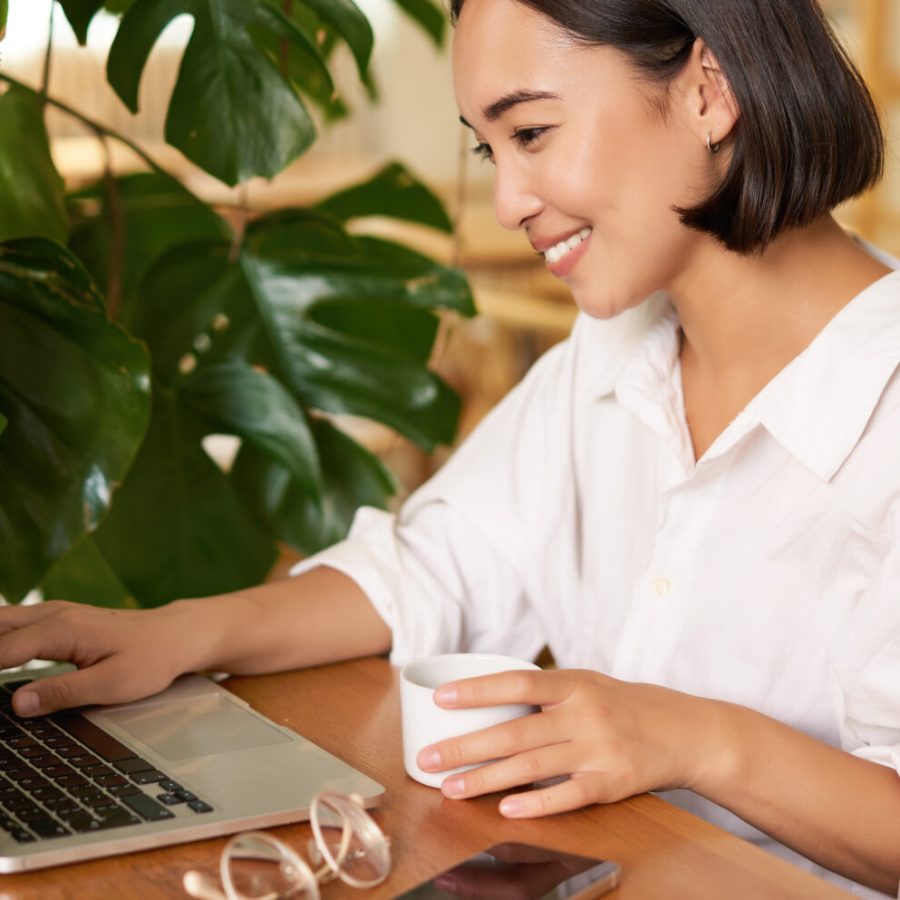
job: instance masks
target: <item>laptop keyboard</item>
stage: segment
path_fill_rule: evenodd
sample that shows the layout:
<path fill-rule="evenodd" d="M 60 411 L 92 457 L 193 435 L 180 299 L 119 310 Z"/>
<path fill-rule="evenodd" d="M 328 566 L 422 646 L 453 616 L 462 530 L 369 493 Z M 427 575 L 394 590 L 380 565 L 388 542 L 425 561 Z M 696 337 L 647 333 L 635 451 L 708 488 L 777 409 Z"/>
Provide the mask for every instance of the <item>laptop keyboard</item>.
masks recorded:
<path fill-rule="evenodd" d="M 80 714 L 64 712 L 24 720 L 12 713 L 11 700 L 13 692 L 29 680 L 0 683 L 0 828 L 20 844 L 173 818 L 173 807 L 199 814 L 210 812 L 212 807 Z"/>

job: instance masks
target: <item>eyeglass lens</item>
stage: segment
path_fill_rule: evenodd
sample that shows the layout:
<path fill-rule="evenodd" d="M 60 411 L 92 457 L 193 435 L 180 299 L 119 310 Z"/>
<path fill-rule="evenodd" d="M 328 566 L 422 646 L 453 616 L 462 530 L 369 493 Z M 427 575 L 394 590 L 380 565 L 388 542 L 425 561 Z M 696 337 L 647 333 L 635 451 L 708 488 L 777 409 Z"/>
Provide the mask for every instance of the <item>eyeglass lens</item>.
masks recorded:
<path fill-rule="evenodd" d="M 319 896 L 315 877 L 306 864 L 291 848 L 271 836 L 257 833 L 248 833 L 237 838 L 231 845 L 223 862 L 222 877 L 230 900 L 316 900 Z"/>
<path fill-rule="evenodd" d="M 314 842 L 310 842 L 311 857 L 317 864 L 324 860 L 332 870 L 338 869 L 341 879 L 347 883 L 359 887 L 373 886 L 384 880 L 390 869 L 390 852 L 384 835 L 362 807 L 352 799 L 333 795 L 325 795 L 317 805 L 314 828 L 320 847 L 316 847 Z"/>

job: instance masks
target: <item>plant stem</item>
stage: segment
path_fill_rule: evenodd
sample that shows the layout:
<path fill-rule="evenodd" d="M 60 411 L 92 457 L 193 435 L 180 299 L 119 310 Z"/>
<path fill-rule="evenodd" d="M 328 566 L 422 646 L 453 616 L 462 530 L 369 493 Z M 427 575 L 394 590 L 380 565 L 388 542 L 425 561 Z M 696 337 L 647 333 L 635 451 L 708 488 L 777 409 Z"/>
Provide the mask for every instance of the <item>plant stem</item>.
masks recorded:
<path fill-rule="evenodd" d="M 104 187 L 110 227 L 110 250 L 108 257 L 106 294 L 108 314 L 113 321 L 117 321 L 122 297 L 122 269 L 125 247 L 125 219 L 118 182 L 114 175 L 108 139 L 98 132 L 97 136 L 104 149 L 105 160 L 104 171 Z"/>
<path fill-rule="evenodd" d="M 287 38 L 282 38 L 279 43 L 280 57 L 280 69 L 281 73 L 285 78 L 289 78 L 290 66 L 290 61 L 289 57 L 290 51 L 290 44 Z M 282 10 L 287 17 L 291 17 L 293 10 L 293 0 L 283 0 L 282 6 Z"/>
<path fill-rule="evenodd" d="M 51 2 L 50 11 L 47 43 L 43 66 L 40 95 L 46 100 L 48 92 L 50 76 L 53 46 L 54 18 L 56 7 L 56 1 Z"/>
<path fill-rule="evenodd" d="M 147 164 L 150 169 L 159 174 L 168 175 L 165 170 L 147 153 L 140 146 L 121 134 L 84 115 L 66 104 L 49 96 L 45 95 L 43 99 L 50 105 L 64 112 L 81 122 L 89 129 L 95 133 L 118 141 L 130 149 Z M 0 80 L 8 83 L 35 94 L 39 93 L 26 84 L 0 71 Z"/>

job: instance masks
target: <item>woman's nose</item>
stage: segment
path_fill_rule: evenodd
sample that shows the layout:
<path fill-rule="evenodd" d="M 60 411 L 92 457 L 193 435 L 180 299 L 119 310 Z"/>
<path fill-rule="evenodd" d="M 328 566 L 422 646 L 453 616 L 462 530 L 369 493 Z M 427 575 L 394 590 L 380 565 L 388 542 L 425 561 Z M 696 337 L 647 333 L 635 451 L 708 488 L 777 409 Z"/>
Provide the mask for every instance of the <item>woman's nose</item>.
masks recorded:
<path fill-rule="evenodd" d="M 522 229 L 526 222 L 540 211 L 544 204 L 530 186 L 527 179 L 513 167 L 504 167 L 499 162 L 496 166 L 494 193 L 494 200 L 496 217 L 501 226 L 510 230 Z"/>

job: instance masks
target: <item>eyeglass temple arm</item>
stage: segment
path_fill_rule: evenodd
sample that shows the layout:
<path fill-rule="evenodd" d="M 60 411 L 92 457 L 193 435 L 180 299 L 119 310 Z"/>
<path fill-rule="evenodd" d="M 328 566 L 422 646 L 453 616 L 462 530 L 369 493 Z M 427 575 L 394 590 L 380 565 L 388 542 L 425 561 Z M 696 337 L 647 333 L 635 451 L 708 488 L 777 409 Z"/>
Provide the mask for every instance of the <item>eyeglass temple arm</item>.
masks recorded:
<path fill-rule="evenodd" d="M 190 870 L 183 876 L 183 885 L 185 892 L 197 900 L 227 900 L 226 895 L 221 891 L 210 877 L 196 870 Z"/>

